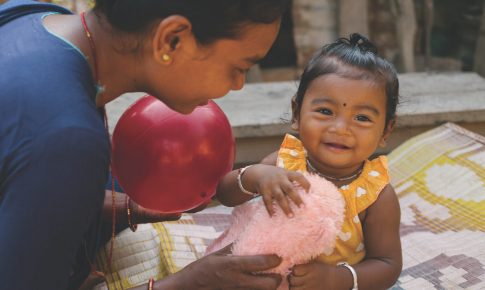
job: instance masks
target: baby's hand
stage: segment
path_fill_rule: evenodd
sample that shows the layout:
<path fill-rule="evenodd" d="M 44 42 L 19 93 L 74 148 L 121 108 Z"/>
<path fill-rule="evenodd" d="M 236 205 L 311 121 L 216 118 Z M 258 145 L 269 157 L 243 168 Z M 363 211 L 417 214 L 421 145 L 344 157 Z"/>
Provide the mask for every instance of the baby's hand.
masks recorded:
<path fill-rule="evenodd" d="M 321 262 L 313 261 L 307 264 L 303 264 L 294 266 L 288 278 L 290 289 L 303 289 L 307 290 L 316 289 L 322 289 L 322 285 L 325 285 L 325 289 L 351 289 L 343 286 L 341 282 L 339 283 L 338 277 L 336 272 L 339 270 L 336 266 L 327 265 Z"/>
<path fill-rule="evenodd" d="M 299 207 L 304 204 L 295 187 L 294 182 L 296 182 L 307 192 L 311 184 L 307 180 L 301 173 L 293 171 L 288 171 L 284 169 L 270 165 L 258 164 L 254 166 L 244 174 L 244 178 L 251 182 L 258 193 L 261 194 L 267 210 L 271 216 L 274 214 L 273 201 L 276 201 L 286 215 L 290 217 L 293 217 L 293 212 L 290 207 L 288 198 Z"/>

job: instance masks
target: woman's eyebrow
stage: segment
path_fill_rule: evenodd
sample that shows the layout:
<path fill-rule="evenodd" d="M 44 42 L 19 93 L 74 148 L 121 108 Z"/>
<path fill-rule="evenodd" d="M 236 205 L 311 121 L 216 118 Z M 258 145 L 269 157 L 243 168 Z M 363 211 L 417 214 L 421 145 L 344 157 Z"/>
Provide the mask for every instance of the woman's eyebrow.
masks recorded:
<path fill-rule="evenodd" d="M 244 58 L 244 61 L 251 64 L 252 65 L 259 63 L 264 57 L 265 56 L 254 55 L 256 56 L 252 56 Z"/>

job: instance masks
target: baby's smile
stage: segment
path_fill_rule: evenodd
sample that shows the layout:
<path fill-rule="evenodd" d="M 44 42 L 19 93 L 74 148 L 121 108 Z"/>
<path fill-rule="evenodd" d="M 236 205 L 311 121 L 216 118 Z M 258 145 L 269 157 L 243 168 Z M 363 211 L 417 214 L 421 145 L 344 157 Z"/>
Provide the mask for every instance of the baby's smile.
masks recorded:
<path fill-rule="evenodd" d="M 323 142 L 324 146 L 333 151 L 340 151 L 349 150 L 350 148 L 350 147 L 342 143 L 334 142 Z"/>

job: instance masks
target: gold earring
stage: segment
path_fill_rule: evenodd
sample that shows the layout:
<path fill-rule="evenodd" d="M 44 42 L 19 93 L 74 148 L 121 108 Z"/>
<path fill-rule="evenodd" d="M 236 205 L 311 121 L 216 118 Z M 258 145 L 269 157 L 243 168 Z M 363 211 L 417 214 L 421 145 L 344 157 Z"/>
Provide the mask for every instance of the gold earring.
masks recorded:
<path fill-rule="evenodd" d="M 162 60 L 166 62 L 171 60 L 171 57 L 167 54 L 163 54 L 162 56 Z"/>

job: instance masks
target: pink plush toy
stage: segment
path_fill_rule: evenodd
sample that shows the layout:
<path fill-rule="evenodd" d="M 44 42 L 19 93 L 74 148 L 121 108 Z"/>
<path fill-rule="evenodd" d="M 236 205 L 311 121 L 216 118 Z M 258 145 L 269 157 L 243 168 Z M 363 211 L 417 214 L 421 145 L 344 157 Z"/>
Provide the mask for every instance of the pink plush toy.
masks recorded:
<path fill-rule="evenodd" d="M 208 247 L 206 255 L 216 251 L 232 243 L 232 254 L 237 255 L 276 254 L 283 259 L 281 264 L 269 272 L 280 274 L 284 277 L 288 276 L 291 266 L 308 262 L 322 253 L 331 254 L 334 248 L 337 234 L 340 232 L 343 221 L 345 206 L 345 202 L 340 192 L 332 183 L 318 176 L 310 174 L 304 174 L 312 186 L 307 194 L 301 187 L 298 191 L 305 205 L 299 208 L 291 202 L 291 208 L 294 213 L 294 218 L 288 218 L 281 209 L 275 205 L 275 215 L 270 217 L 261 198 L 252 201 L 233 208 L 231 226 L 217 239 Z M 287 279 L 283 280 L 278 290 L 288 289 Z"/>

